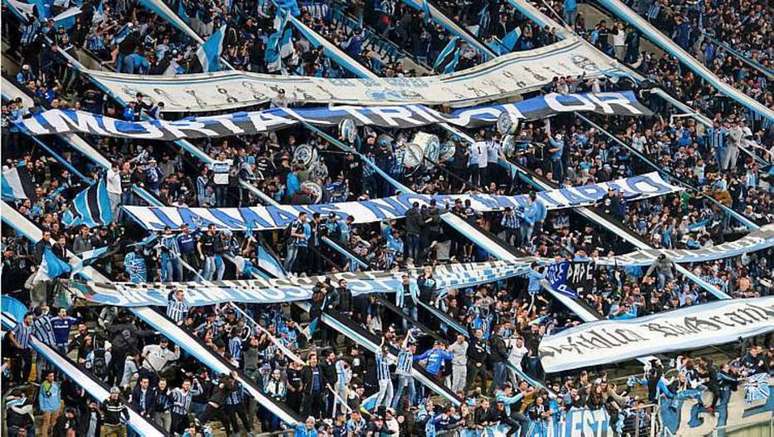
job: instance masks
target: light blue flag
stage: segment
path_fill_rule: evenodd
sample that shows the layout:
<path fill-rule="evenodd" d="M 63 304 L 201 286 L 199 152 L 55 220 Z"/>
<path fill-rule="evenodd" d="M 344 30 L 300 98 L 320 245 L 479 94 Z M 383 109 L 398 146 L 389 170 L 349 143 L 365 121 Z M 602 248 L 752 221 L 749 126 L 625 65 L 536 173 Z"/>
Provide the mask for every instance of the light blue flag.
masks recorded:
<path fill-rule="evenodd" d="M 267 40 L 265 52 L 264 56 L 268 71 L 273 72 L 279 71 L 282 67 L 280 52 L 280 46 L 281 34 L 279 30 L 270 35 Z"/>
<path fill-rule="evenodd" d="M 287 27 L 283 32 L 280 44 L 279 53 L 281 58 L 283 59 L 287 58 L 293 54 L 294 50 L 292 35 L 293 37 L 292 27 Z"/>
<path fill-rule="evenodd" d="M 437 71 L 441 70 L 441 68 L 451 62 L 454 57 L 454 53 L 458 51 L 457 48 L 457 42 L 461 38 L 457 36 L 455 36 L 450 39 L 448 44 L 441 51 L 433 64 L 433 69 Z"/>
<path fill-rule="evenodd" d="M 203 72 L 214 72 L 219 71 L 219 61 L 222 51 L 226 25 L 224 25 L 212 34 L 198 49 L 196 55 L 200 63 Z"/>
<path fill-rule="evenodd" d="M 178 6 L 177 14 L 186 24 L 190 24 L 191 20 L 186 10 L 182 1 L 179 1 Z"/>
<path fill-rule="evenodd" d="M 512 51 L 519 39 L 521 35 L 521 28 L 518 26 L 509 32 L 503 37 L 502 44 L 507 50 L 506 53 Z M 505 53 L 500 53 L 500 55 L 505 54 Z"/>
<path fill-rule="evenodd" d="M 422 0 L 422 11 L 424 12 L 426 21 L 427 20 L 432 20 L 432 15 L 430 10 L 428 1 L 426 0 Z"/>
<path fill-rule="evenodd" d="M 297 0 L 275 0 L 275 3 L 279 9 L 284 10 L 288 10 L 295 17 L 299 16 L 301 12 L 300 11 Z"/>
<path fill-rule="evenodd" d="M 49 246 L 45 247 L 41 263 L 39 267 L 37 278 L 38 281 L 45 280 L 51 280 L 65 275 L 71 272 L 72 268 L 69 264 L 56 256 Z"/>
<path fill-rule="evenodd" d="M 271 274 L 276 277 L 284 277 L 288 275 L 282 266 L 262 245 L 258 245 L 256 255 L 259 267 L 265 270 Z"/>
<path fill-rule="evenodd" d="M 38 17 L 41 22 L 51 16 L 51 3 L 46 0 L 32 0 L 31 4 L 34 4 L 37 10 Z"/>
<path fill-rule="evenodd" d="M 75 16 L 81 13 L 80 7 L 74 6 L 57 15 L 53 19 L 57 27 L 61 27 L 67 30 L 75 26 L 76 20 Z"/>
<path fill-rule="evenodd" d="M 16 0 L 3 0 L 3 3 L 7 5 L 11 13 L 12 13 L 23 22 L 29 22 L 35 18 L 34 11 L 36 5 L 26 3 Z"/>
<path fill-rule="evenodd" d="M 94 9 L 93 15 L 92 18 L 92 23 L 98 23 L 102 22 L 105 18 L 104 8 L 103 3 L 103 1 L 100 1 Z"/>
<path fill-rule="evenodd" d="M 76 195 L 73 201 L 72 207 L 62 215 L 62 221 L 65 226 L 69 228 L 74 226 L 85 225 L 91 228 L 108 224 L 113 221 L 113 217 L 110 199 L 107 190 L 105 177 Z"/>
<path fill-rule="evenodd" d="M 18 300 L 14 298 L 9 296 L 3 295 L 1 299 L 2 312 L 10 315 L 18 322 L 22 321 L 24 317 L 28 312 L 27 307 L 23 303 Z"/>

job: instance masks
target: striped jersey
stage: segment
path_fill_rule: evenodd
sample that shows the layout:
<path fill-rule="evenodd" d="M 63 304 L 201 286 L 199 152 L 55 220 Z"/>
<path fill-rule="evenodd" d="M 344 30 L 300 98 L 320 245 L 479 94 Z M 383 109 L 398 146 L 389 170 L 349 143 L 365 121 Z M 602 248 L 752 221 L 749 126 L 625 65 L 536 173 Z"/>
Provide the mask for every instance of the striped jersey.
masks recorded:
<path fill-rule="evenodd" d="M 376 364 L 377 380 L 382 381 L 391 379 L 389 367 L 390 365 L 389 358 L 380 352 L 376 352 Z"/>
<path fill-rule="evenodd" d="M 23 322 L 21 322 L 16 324 L 12 331 L 17 342 L 21 347 L 23 349 L 29 349 L 30 345 L 30 338 L 32 334 L 32 331 L 31 327 L 25 326 Z"/>
<path fill-rule="evenodd" d="M 56 344 L 53 328 L 51 324 L 50 317 L 44 315 L 37 318 L 33 321 L 32 328 L 33 333 L 35 336 L 37 338 L 47 345 L 52 346 Z"/>
<path fill-rule="evenodd" d="M 406 349 L 401 349 L 397 357 L 396 374 L 401 375 L 407 376 L 411 375 L 413 360 L 413 353 Z"/>
<path fill-rule="evenodd" d="M 184 393 L 183 389 L 178 387 L 172 391 L 172 400 L 173 398 L 172 412 L 173 414 L 182 415 L 187 415 L 190 410 L 192 395 L 191 391 L 185 392 Z"/>
<path fill-rule="evenodd" d="M 166 312 L 167 317 L 176 323 L 183 321 L 186 317 L 189 311 L 189 305 L 184 301 L 179 301 L 173 298 L 168 301 Z"/>

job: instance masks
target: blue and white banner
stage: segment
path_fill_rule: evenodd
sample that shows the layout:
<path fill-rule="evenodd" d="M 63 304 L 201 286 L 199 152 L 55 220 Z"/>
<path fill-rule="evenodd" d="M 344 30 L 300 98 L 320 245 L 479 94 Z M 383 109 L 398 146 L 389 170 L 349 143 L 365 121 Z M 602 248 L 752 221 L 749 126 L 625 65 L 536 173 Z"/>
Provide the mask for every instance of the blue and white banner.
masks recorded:
<path fill-rule="evenodd" d="M 749 376 L 745 382 L 744 387 L 744 391 L 745 395 L 744 399 L 746 404 L 749 405 L 763 401 L 767 401 L 770 395 L 769 382 L 769 377 L 768 373 L 764 372 Z"/>
<path fill-rule="evenodd" d="M 348 79 L 284 76 L 235 71 L 224 71 L 215 73 L 167 76 L 134 75 L 82 69 L 104 89 L 124 102 L 134 101 L 139 91 L 146 97 L 149 103 L 164 102 L 164 112 L 208 112 L 247 107 L 265 103 L 276 97 L 280 89 L 284 89 L 288 98 L 301 104 L 402 105 L 410 104 L 447 105 L 454 107 L 469 106 L 498 100 L 540 89 L 557 77 L 598 77 L 618 71 L 618 64 L 586 44 L 577 37 L 571 37 L 550 45 L 527 51 L 520 51 L 496 58 L 483 64 L 451 74 L 422 77 Z M 164 4 L 159 0 L 142 0 L 144 4 Z"/>
<path fill-rule="evenodd" d="M 550 373 L 629 360 L 648 355 L 689 350 L 736 341 L 741 338 L 765 334 L 774 330 L 774 296 L 757 298 L 727 300 L 692 306 L 681 309 L 629 320 L 603 320 L 584 324 L 543 338 L 539 346 L 539 353 L 544 370 Z"/>
<path fill-rule="evenodd" d="M 226 302 L 257 303 L 277 303 L 307 300 L 311 298 L 313 289 L 318 283 L 330 280 L 335 283 L 342 279 L 346 279 L 353 294 L 393 292 L 397 290 L 403 290 L 402 276 L 406 271 L 373 271 L 354 273 L 346 272 L 308 277 L 292 277 L 273 279 L 260 279 L 227 281 L 137 284 L 128 282 L 96 283 L 92 282 L 84 283 L 71 281 L 70 289 L 77 292 L 80 297 L 93 303 L 127 307 L 158 306 L 166 305 L 169 293 L 177 289 L 184 289 L 186 293 L 185 301 L 192 306 L 200 306 Z M 497 281 L 524 274 L 529 267 L 528 263 L 521 264 L 497 261 L 495 262 L 456 264 L 436 266 L 433 275 L 439 287 L 450 287 L 459 288 Z M 415 267 L 407 271 L 413 279 L 423 272 L 421 267 Z"/>
<path fill-rule="evenodd" d="M 352 119 L 360 126 L 368 125 L 389 128 L 412 128 L 441 123 L 447 123 L 467 128 L 496 124 L 499 115 L 505 112 L 512 114 L 515 118 L 531 120 L 545 118 L 559 113 L 572 112 L 594 112 L 606 115 L 637 116 L 651 115 L 651 110 L 638 102 L 632 91 L 617 92 L 572 94 L 562 95 L 553 93 L 510 104 L 490 105 L 455 110 L 450 113 L 442 113 L 424 105 L 388 106 L 353 106 L 296 108 L 274 108 L 262 111 L 242 112 L 213 116 L 187 118 L 178 121 L 156 120 L 132 122 L 81 111 L 55 109 L 36 113 L 18 122 L 17 126 L 32 135 L 79 133 L 90 135 L 139 139 L 172 140 L 256 134 L 291 127 L 303 122 L 324 128 L 337 126 L 342 120 Z"/>
<path fill-rule="evenodd" d="M 594 269 L 594 265 L 586 262 L 577 262 L 564 261 L 552 264 L 546 267 L 546 279 L 554 290 L 574 298 L 578 298 L 578 291 L 582 291 L 593 281 Z"/>
<path fill-rule="evenodd" d="M 265 206 L 242 208 L 193 208 L 124 206 L 123 210 L 146 230 L 159 231 L 168 226 L 172 229 L 177 230 L 185 223 L 192 227 L 206 229 L 211 223 L 221 230 L 243 231 L 250 230 L 259 231 L 283 229 L 302 212 L 326 214 L 335 213 L 341 220 L 351 215 L 356 223 L 367 223 L 402 218 L 416 201 L 420 205 L 429 205 L 431 200 L 435 200 L 439 208 L 451 207 L 458 198 L 462 201 L 470 200 L 472 208 L 480 212 L 496 211 L 506 208 L 525 208 L 528 204 L 528 195 L 509 196 L 477 194 L 442 195 L 402 194 L 382 199 L 325 204 Z M 538 192 L 537 196 L 549 210 L 592 205 L 604 198 L 610 190 L 622 191 L 627 200 L 638 200 L 677 192 L 682 189 L 665 181 L 655 172 L 603 183 Z"/>
<path fill-rule="evenodd" d="M 661 249 L 643 250 L 610 257 L 601 257 L 594 260 L 598 265 L 645 266 L 652 264 L 662 253 L 672 261 L 678 263 L 693 263 L 710 261 L 737 256 L 774 247 L 774 224 L 768 224 L 754 231 L 739 239 L 709 247 L 692 250 L 686 249 Z"/>

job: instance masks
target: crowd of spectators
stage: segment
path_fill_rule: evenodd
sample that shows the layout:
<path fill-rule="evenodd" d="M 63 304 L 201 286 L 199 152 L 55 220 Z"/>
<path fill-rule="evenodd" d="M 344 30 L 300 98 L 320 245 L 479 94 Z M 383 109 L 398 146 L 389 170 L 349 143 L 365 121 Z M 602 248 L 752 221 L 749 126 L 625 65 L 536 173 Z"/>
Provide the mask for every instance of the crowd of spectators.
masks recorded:
<path fill-rule="evenodd" d="M 132 120 L 160 112 L 139 99 L 121 108 L 83 78 L 71 73 L 53 47 L 44 47 L 44 34 L 63 48 L 84 46 L 120 71 L 134 73 L 192 72 L 195 44 L 151 13 L 130 2 L 103 2 L 85 6 L 74 28 L 62 33 L 49 23 L 38 29 L 4 24 L 4 36 L 18 39 L 23 66 L 15 84 L 35 98 L 36 108 L 25 107 L 21 100 L 2 104 L 4 165 L 22 167 L 36 188 L 35 198 L 13 203 L 13 207 L 43 231 L 44 241 L 34 245 L 4 228 L 2 289 L 34 309 L 4 340 L 3 376 L 10 435 L 125 435 L 128 406 L 170 433 L 207 436 L 218 423 L 229 433 L 280 430 L 280 420 L 254 400 L 232 374 L 213 374 L 187 352 L 121 309 L 69 309 L 73 300 L 61 282 L 33 280 L 46 246 L 61 258 L 106 246 L 117 249 L 94 265 L 112 280 L 138 282 L 250 278 L 259 273 L 256 248 L 265 241 L 292 274 L 378 269 L 489 259 L 489 254 L 444 226 L 439 215 L 446 209 L 499 236 L 524 254 L 580 261 L 633 249 L 621 240 L 604 238 L 605 230 L 566 211 L 544 212 L 538 199 L 526 210 L 481 214 L 463 203 L 412 208 L 405 220 L 354 226 L 350 220 L 315 215 L 293 223 L 286 231 L 256 235 L 204 230 L 164 231 L 152 241 L 122 216 L 109 226 L 64 228 L 62 215 L 72 197 L 103 172 L 65 144 L 53 140 L 51 147 L 64 160 L 56 161 L 10 123 L 41 107 L 72 107 Z M 381 297 L 352 296 L 346 283 L 318 285 L 309 315 L 281 305 L 187 307 L 183 290 L 171 294 L 166 314 L 274 400 L 283 403 L 304 420 L 295 435 L 430 435 L 450 429 L 478 432 L 498 422 L 525 436 L 529 424 L 546 427 L 572 408 L 606 409 L 618 432 L 636 421 L 649 425 L 645 403 L 656 401 L 654 385 L 662 373 L 647 374 L 649 397 L 638 397 L 631 386 L 617 386 L 604 374 L 583 372 L 547 382 L 547 389 L 527 381 L 544 379 L 536 351 L 541 337 L 581 323 L 539 288 L 544 268 L 535 266 L 527 277 L 466 289 L 437 289 L 428 271 L 395 298 L 404 315 L 389 312 Z M 298 129 L 271 134 L 193 142 L 218 161 L 234 160 L 225 176 L 179 152 L 176 145 L 97 138 L 86 139 L 114 165 L 107 173 L 110 194 L 124 204 L 142 203 L 132 186 L 143 187 L 165 205 L 214 206 L 254 206 L 259 200 L 244 184 L 254 185 L 279 203 L 317 203 L 319 194 L 303 182 L 316 182 L 327 201 L 379 198 L 396 193 L 393 187 L 356 156 Z M 717 114 L 708 130 L 689 119 L 591 117 L 597 124 L 698 191 L 628 202 L 612 192 L 597 208 L 654 247 L 697 249 L 739 237 L 737 222 L 707 196 L 761 224 L 771 223 L 771 189 L 762 164 L 740 151 L 743 139 L 765 147 L 771 144 L 770 132 L 740 116 L 727 117 L 733 106 L 715 111 L 716 100 L 706 99 L 705 113 Z M 627 148 L 573 114 L 523 125 L 519 135 L 529 145 L 508 158 L 554 184 L 571 185 L 606 181 L 654 170 Z M 357 149 L 416 193 L 476 192 L 521 194 L 533 189 L 498 166 L 502 137 L 493 129 L 481 129 L 470 146 L 440 131 L 432 131 L 455 148 L 454 158 L 438 166 L 414 169 L 403 164 L 396 144 L 411 138 L 413 131 L 363 131 Z M 650 269 L 597 268 L 592 281 L 578 294 L 600 317 L 629 318 L 714 300 L 709 293 L 675 271 L 669 259 L 661 259 Z M 236 3 L 191 2 L 181 4 L 196 31 L 204 37 L 228 22 L 224 58 L 237 68 L 265 73 L 264 47 L 274 19 L 271 5 Z M 417 10 L 390 1 L 353 6 L 353 15 L 424 62 L 432 63 L 449 35 Z M 690 266 L 698 276 L 734 298 L 767 295 L 772 285 L 771 250 Z M 551 43 L 555 36 L 530 24 L 510 7 L 491 2 L 445 2 L 441 8 L 458 11 L 457 22 L 479 25 L 483 40 L 521 27 L 523 50 Z M 110 388 L 110 398 L 92 400 L 73 380 L 31 353 L 30 332 Z M 640 70 L 674 81 L 670 92 L 686 101 L 706 90 L 692 76 L 680 79 L 674 62 L 637 59 L 638 50 L 615 43 L 605 51 L 641 63 Z M 373 355 L 317 321 L 323 312 L 347 317 L 380 340 L 384 348 Z M 342 78 L 346 72 L 298 38 L 294 73 Z M 362 61 L 372 58 L 323 16 L 306 11 L 300 20 Z M 408 369 L 413 360 L 464 400 L 460 408 L 447 405 L 413 379 Z M 561 92 L 616 89 L 610 81 L 557 78 L 546 90 Z M 293 158 L 299 144 L 312 144 L 322 159 L 308 168 Z M 322 242 L 322 236 L 335 240 L 356 256 L 343 255 Z M 769 368 L 771 348 L 763 366 L 745 356 L 742 368 Z M 460 69 L 480 63 L 480 55 L 471 50 Z M 443 323 L 419 302 L 439 310 L 451 319 Z M 717 372 L 712 362 L 701 362 L 698 374 Z M 598 27 L 595 43 L 607 44 L 606 32 Z"/>

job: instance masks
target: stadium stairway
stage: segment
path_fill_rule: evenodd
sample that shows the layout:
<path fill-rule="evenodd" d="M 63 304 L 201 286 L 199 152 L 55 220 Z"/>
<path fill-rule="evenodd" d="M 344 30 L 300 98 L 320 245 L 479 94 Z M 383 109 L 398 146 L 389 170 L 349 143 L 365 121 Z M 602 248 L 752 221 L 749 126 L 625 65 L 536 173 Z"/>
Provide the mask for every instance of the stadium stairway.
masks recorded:
<path fill-rule="evenodd" d="M 61 353 L 46 344 L 33 335 L 30 344 L 34 350 L 66 375 L 79 386 L 83 388 L 90 396 L 99 402 L 106 400 L 109 396 L 109 388 L 102 382 L 94 378 Z M 166 435 L 155 423 L 150 422 L 143 417 L 128 404 L 129 412 L 128 426 L 140 435 L 151 437 L 162 437 Z M 10 331 L 16 326 L 17 321 L 9 314 L 4 312 L 0 317 L 1 325 Z"/>
<path fill-rule="evenodd" d="M 154 309 L 149 307 L 128 308 L 132 313 L 176 344 L 211 370 L 220 374 L 236 372 L 236 379 L 257 402 L 290 426 L 294 426 L 300 423 L 299 417 L 285 406 L 264 395 L 253 381 L 246 377 L 243 373 L 209 350 L 203 343 L 186 332 Z M 2 210 L 2 221 L 33 242 L 39 241 L 43 233 L 32 223 L 3 201 L 0 205 Z M 85 267 L 81 273 L 89 279 L 98 282 L 110 282 L 110 280 L 91 267 Z M 76 256 L 68 250 L 68 256 L 72 258 Z"/>
<path fill-rule="evenodd" d="M 407 53 L 397 45 L 381 36 L 376 31 L 369 27 L 361 24 L 354 18 L 348 15 L 340 4 L 336 3 L 331 7 L 330 16 L 330 21 L 348 37 L 352 36 L 356 29 L 363 29 L 364 39 L 363 47 L 376 54 L 380 62 L 384 64 L 400 62 L 406 65 L 412 64 L 416 65 L 422 69 L 421 73 L 426 73 L 432 70 L 428 65 L 416 61 Z"/>

